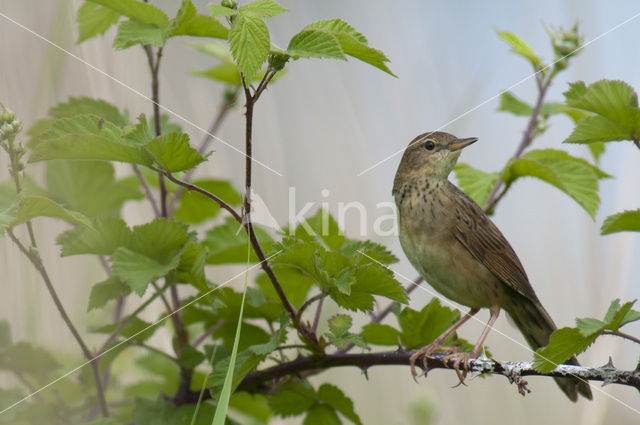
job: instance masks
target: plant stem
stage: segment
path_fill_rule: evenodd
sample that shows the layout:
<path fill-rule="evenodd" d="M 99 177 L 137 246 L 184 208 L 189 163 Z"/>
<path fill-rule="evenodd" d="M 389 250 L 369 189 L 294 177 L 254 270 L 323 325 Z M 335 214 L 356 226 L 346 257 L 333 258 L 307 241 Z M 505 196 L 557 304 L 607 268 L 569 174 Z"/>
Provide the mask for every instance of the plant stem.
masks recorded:
<path fill-rule="evenodd" d="M 108 417 L 109 415 L 103 388 L 98 367 L 98 363 L 75 327 L 60 300 L 41 259 L 35 247 L 28 249 L 22 243 L 13 233 L 12 229 L 8 228 L 6 231 L 10 238 L 30 261 L 42 277 L 49 293 L 60 315 L 80 347 L 85 358 L 90 362 L 96 387 L 98 400 L 101 412 L 104 417 Z"/>
<path fill-rule="evenodd" d="M 246 109 L 245 116 L 246 120 L 245 133 L 245 181 L 244 214 L 242 219 L 242 223 L 248 235 L 252 246 L 260 262 L 262 268 L 270 280 L 283 305 L 287 311 L 303 339 L 317 348 L 318 342 L 315 334 L 302 323 L 296 323 L 297 314 L 294 307 L 290 303 L 268 261 L 256 236 L 251 219 L 252 161 L 252 131 L 254 106 L 259 97 L 275 74 L 275 70 L 268 70 L 264 76 L 258 87 L 252 95 L 243 75 L 242 80 L 246 103 L 245 105 Z"/>
<path fill-rule="evenodd" d="M 211 335 L 217 330 L 224 324 L 224 320 L 218 320 L 214 325 L 209 328 L 193 341 L 192 346 L 195 347 L 199 346 L 205 339 Z"/>
<path fill-rule="evenodd" d="M 314 316 L 314 320 L 312 326 L 312 332 L 317 335 L 317 331 L 321 315 L 324 300 L 324 296 L 323 298 L 321 298 L 317 306 L 316 311 Z"/>
<path fill-rule="evenodd" d="M 142 174 L 139 168 L 136 164 L 132 164 L 132 168 L 138 180 L 142 187 L 144 192 L 147 199 L 150 203 L 152 207 L 155 216 L 160 218 L 161 213 L 156 201 L 150 188 L 146 180 Z"/>
<path fill-rule="evenodd" d="M 512 159 L 519 159 L 527 148 L 531 145 L 535 136 L 535 130 L 538 118 L 548 89 L 555 74 L 553 71 L 545 79 L 539 71 L 536 75 L 536 80 L 538 87 L 538 94 L 532 114 L 529 120 L 521 141 L 514 154 Z M 484 206 L 484 211 L 489 214 L 494 210 L 498 202 L 504 195 L 508 189 L 503 180 L 499 179 L 494 186 Z"/>
<path fill-rule="evenodd" d="M 619 331 L 615 331 L 605 330 L 602 334 L 617 336 L 634 342 L 638 344 L 640 344 L 640 339 L 631 335 Z"/>
<path fill-rule="evenodd" d="M 304 312 L 311 304 L 317 301 L 321 301 L 322 299 L 325 295 L 321 293 L 310 298 L 304 302 L 298 310 L 296 318 L 296 323 L 299 323 Z"/>

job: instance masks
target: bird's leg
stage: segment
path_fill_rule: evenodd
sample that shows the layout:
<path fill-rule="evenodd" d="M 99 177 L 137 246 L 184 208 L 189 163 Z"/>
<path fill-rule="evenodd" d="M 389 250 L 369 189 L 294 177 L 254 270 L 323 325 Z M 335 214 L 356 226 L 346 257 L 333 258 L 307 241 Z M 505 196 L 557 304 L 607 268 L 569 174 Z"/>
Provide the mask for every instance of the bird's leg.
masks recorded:
<path fill-rule="evenodd" d="M 421 356 L 423 356 L 423 362 L 424 370 L 427 371 L 427 356 L 438 350 L 447 349 L 447 350 L 456 351 L 457 347 L 442 346 L 442 343 L 454 332 L 480 310 L 477 308 L 473 308 L 455 323 L 445 331 L 431 343 L 412 354 L 409 360 L 411 372 L 414 379 L 417 375 L 415 364 L 416 360 Z"/>
<path fill-rule="evenodd" d="M 461 383 L 463 383 L 469 369 L 469 363 L 471 359 L 477 358 L 484 344 L 484 342 L 489 332 L 492 328 L 499 315 L 500 310 L 500 306 L 492 306 L 490 309 L 490 317 L 480 337 L 471 352 L 466 353 L 453 353 L 447 356 L 443 359 L 445 363 L 454 358 L 454 364 L 453 366 Z M 460 366 L 461 362 L 463 367 L 463 372 L 460 371 Z"/>

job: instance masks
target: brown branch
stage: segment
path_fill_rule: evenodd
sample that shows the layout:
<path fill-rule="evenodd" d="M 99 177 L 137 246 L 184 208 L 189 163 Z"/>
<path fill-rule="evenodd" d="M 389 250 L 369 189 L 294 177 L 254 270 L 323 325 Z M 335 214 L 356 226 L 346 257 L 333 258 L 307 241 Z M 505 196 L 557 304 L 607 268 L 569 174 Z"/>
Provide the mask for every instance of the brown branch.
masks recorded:
<path fill-rule="evenodd" d="M 607 335 L 611 335 L 620 337 L 636 343 L 636 344 L 640 344 L 640 339 L 629 334 L 618 331 L 603 330 L 603 334 Z"/>
<path fill-rule="evenodd" d="M 204 341 L 224 324 L 224 320 L 218 320 L 214 325 L 209 328 L 193 341 L 192 346 L 195 347 L 199 346 Z"/>
<path fill-rule="evenodd" d="M 108 417 L 109 415 L 98 366 L 96 360 L 71 320 L 61 302 L 45 267 L 35 247 L 28 249 L 22 243 L 13 233 L 12 229 L 8 228 L 6 231 L 12 241 L 17 245 L 21 252 L 25 255 L 40 274 L 51 297 L 58 311 L 66 325 L 79 345 L 84 356 L 90 363 L 95 383 L 101 412 L 104 417 Z"/>
<path fill-rule="evenodd" d="M 300 356 L 292 361 L 248 374 L 239 385 L 238 390 L 254 392 L 267 392 L 273 382 L 290 376 L 295 376 L 309 370 L 322 370 L 336 367 L 353 366 L 365 371 L 374 366 L 393 365 L 408 366 L 412 353 L 402 350 L 397 351 L 359 354 L 339 354 L 308 356 Z M 587 381 L 591 380 L 630 386 L 640 390 L 640 367 L 632 371 L 625 371 L 616 369 L 610 364 L 598 368 L 570 365 L 559 365 L 549 373 L 542 373 L 535 370 L 531 362 L 496 361 L 488 358 L 478 358 L 470 361 L 470 372 L 475 374 L 500 375 L 507 377 L 510 381 L 519 385 L 519 390 L 527 383 L 520 378 L 528 376 L 567 377 L 573 376 Z M 452 369 L 454 365 L 454 359 L 445 362 L 446 353 L 437 353 L 427 357 L 427 370 L 438 369 Z M 422 359 L 418 359 L 416 364 L 422 366 Z M 407 378 L 409 373 L 407 368 Z"/>
<path fill-rule="evenodd" d="M 155 216 L 160 218 L 161 213 L 156 201 L 150 188 L 146 180 L 142 174 L 139 168 L 136 164 L 132 164 L 132 168 L 139 182 L 142 187 L 144 192 L 147 199 L 150 203 L 152 207 Z"/>
<path fill-rule="evenodd" d="M 322 297 L 319 302 L 317 306 L 312 327 L 312 332 L 317 335 L 317 330 L 318 328 L 322 310 L 324 301 L 324 297 Z"/>
<path fill-rule="evenodd" d="M 304 312 L 311 304 L 317 301 L 321 301 L 322 299 L 325 295 L 321 293 L 314 296 L 305 301 L 298 310 L 295 323 L 299 323 Z"/>
<path fill-rule="evenodd" d="M 534 108 L 520 143 L 513 156 L 513 159 L 519 159 L 527 148 L 531 145 L 535 136 L 535 130 L 539 115 L 548 89 L 555 74 L 552 72 L 544 80 L 542 74 L 539 70 L 536 76 L 536 80 L 538 87 L 538 94 Z M 502 179 L 498 179 L 491 192 L 483 208 L 486 213 L 491 213 L 494 209 L 497 203 L 504 195 L 507 189 L 506 185 L 503 190 L 504 182 Z"/>

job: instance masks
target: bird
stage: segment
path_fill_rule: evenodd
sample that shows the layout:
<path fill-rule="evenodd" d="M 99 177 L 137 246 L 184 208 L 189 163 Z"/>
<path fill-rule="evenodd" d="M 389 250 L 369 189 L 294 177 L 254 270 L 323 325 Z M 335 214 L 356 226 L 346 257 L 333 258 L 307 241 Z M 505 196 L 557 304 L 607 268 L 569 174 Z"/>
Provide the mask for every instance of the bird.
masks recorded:
<path fill-rule="evenodd" d="M 438 350 L 452 351 L 445 359 L 452 361 L 460 380 L 464 382 L 470 360 L 479 356 L 488 333 L 502 309 L 511 317 L 533 351 L 548 344 L 550 336 L 557 328 L 535 293 L 520 261 L 508 241 L 479 205 L 448 179 L 463 149 L 476 142 L 477 138 L 459 138 L 449 133 L 434 131 L 421 134 L 412 140 L 405 150 L 396 173 L 392 191 L 397 208 L 399 237 L 402 248 L 412 265 L 429 284 L 442 295 L 459 304 L 469 307 L 469 311 L 431 343 L 413 353 L 410 359 L 411 373 L 416 377 L 415 362 L 422 356 L 425 368 L 427 356 Z M 456 348 L 443 346 L 448 337 L 482 308 L 488 308 L 491 316 L 471 352 L 458 352 Z M 575 402 L 580 394 L 588 399 L 593 399 L 588 383 L 575 377 L 554 378 L 567 397 Z M 574 356 L 566 363 L 579 365 Z M 460 373 L 460 363 L 464 372 Z"/>

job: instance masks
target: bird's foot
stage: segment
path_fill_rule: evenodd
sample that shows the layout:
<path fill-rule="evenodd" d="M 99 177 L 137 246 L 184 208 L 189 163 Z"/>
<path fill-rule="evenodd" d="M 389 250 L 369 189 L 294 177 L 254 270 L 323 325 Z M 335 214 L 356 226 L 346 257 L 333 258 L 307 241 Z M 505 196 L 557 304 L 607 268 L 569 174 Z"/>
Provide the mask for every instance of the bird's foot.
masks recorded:
<path fill-rule="evenodd" d="M 436 351 L 442 350 L 445 351 L 449 351 L 453 354 L 457 353 L 458 348 L 455 346 L 443 346 L 439 341 L 434 341 L 434 342 L 414 352 L 411 356 L 409 360 L 410 364 L 411 373 L 414 379 L 415 380 L 418 375 L 415 365 L 416 361 L 422 356 L 422 363 L 425 376 L 427 373 L 427 357 Z"/>
<path fill-rule="evenodd" d="M 453 359 L 453 369 L 455 370 L 460 382 L 460 384 L 465 385 L 465 379 L 469 370 L 469 365 L 470 361 L 477 358 L 478 354 L 472 351 L 473 352 L 456 352 L 449 355 L 443 358 L 443 362 L 447 364 Z M 462 366 L 462 371 L 460 370 L 460 366 Z"/>

